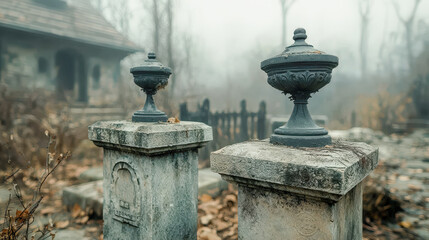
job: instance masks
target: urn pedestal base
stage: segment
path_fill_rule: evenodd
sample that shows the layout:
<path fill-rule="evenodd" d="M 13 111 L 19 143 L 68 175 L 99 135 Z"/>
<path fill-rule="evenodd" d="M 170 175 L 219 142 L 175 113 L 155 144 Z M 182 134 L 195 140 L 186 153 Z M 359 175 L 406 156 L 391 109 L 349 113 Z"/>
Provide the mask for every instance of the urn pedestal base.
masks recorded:
<path fill-rule="evenodd" d="M 132 122 L 166 122 L 168 118 L 166 114 L 165 113 L 161 111 L 155 112 L 150 112 L 150 113 L 143 111 L 139 110 L 134 113 L 132 117 Z"/>
<path fill-rule="evenodd" d="M 295 147 L 323 147 L 327 145 L 331 145 L 332 143 L 331 137 L 328 135 L 310 136 L 306 136 L 286 135 L 272 134 L 270 138 L 270 143 L 284 145 Z"/>
<path fill-rule="evenodd" d="M 295 147 L 322 147 L 333 144 L 331 138 L 328 134 L 327 130 L 321 127 L 317 126 L 311 117 L 307 107 L 309 96 L 310 98 L 310 93 L 301 93 L 292 95 L 292 99 L 294 100 L 294 108 L 291 117 L 285 125 L 280 127 L 275 130 L 273 135 L 270 138 L 270 143 Z"/>

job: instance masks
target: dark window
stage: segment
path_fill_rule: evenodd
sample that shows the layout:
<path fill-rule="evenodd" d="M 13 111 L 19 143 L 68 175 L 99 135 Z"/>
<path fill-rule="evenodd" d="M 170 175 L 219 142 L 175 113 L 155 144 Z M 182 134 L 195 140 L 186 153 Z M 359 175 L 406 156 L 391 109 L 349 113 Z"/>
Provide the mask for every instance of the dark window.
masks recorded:
<path fill-rule="evenodd" d="M 100 75 L 101 75 L 100 71 L 100 67 L 101 66 L 97 65 L 95 66 L 94 67 L 92 73 L 93 83 L 93 87 L 94 89 L 98 89 L 100 85 Z"/>
<path fill-rule="evenodd" d="M 41 56 L 38 60 L 38 72 L 41 73 L 46 73 L 48 68 L 48 63 L 46 59 L 42 57 Z"/>

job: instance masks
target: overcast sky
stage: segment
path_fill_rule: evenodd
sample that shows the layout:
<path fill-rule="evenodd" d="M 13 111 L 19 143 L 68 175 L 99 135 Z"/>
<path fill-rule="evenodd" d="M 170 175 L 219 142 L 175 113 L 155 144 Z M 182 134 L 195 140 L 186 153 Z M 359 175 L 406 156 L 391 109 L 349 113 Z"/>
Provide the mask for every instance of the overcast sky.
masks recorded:
<path fill-rule="evenodd" d="M 177 0 L 176 22 L 175 29 L 177 34 L 187 33 L 192 36 L 195 47 L 196 58 L 202 67 L 196 74 L 203 78 L 206 85 L 217 84 L 225 80 L 232 67 L 245 71 L 249 61 L 245 61 L 257 47 L 262 55 L 260 60 L 254 62 L 255 68 L 259 68 L 259 62 L 281 52 L 285 46 L 280 46 L 281 26 L 281 13 L 279 0 Z M 360 23 L 358 9 L 358 0 L 297 0 L 290 10 L 287 20 L 287 45 L 293 43 L 292 37 L 294 29 L 301 27 L 306 28 L 308 37 L 307 42 L 316 48 L 325 52 L 336 55 L 340 58 L 340 64 L 333 74 L 343 73 L 353 76 L 359 76 L 359 65 L 358 50 L 360 34 Z M 368 66 L 370 71 L 374 71 L 378 60 L 378 51 L 383 37 L 395 32 L 401 34 L 405 33 L 403 26 L 399 21 L 394 10 L 391 0 L 373 0 L 370 17 L 369 36 Z M 143 45 L 150 39 L 150 31 L 143 35 L 140 31 L 148 31 L 150 24 L 150 18 L 146 18 L 148 25 L 136 22 L 131 31 L 131 37 Z M 423 20 L 429 25 L 429 0 L 422 0 L 418 10 L 415 25 L 415 33 L 419 33 L 418 22 Z M 401 14 L 405 19 L 409 16 L 414 0 L 396 0 L 400 6 Z M 133 16 L 145 13 L 138 10 Z M 421 49 L 422 45 L 417 44 L 416 50 Z M 150 46 L 143 46 L 146 50 L 151 50 Z M 141 0 L 133 0 L 134 3 Z"/>
<path fill-rule="evenodd" d="M 269 57 L 274 53 L 280 53 L 284 47 L 280 47 L 281 23 L 281 14 L 279 0 L 218 0 L 214 1 L 200 0 L 179 0 L 180 13 L 178 17 L 180 21 L 177 26 L 180 31 L 190 31 L 194 37 L 201 55 L 210 58 L 214 65 L 223 66 L 232 61 L 239 61 L 246 57 L 246 53 L 256 46 L 264 46 L 268 49 L 272 48 L 272 52 L 267 52 L 265 57 Z M 287 37 L 288 45 L 293 42 L 292 35 L 295 28 L 303 27 L 307 30 L 308 42 L 317 49 L 340 56 L 340 65 L 336 71 L 356 72 L 356 64 L 358 64 L 357 52 L 359 43 L 360 26 L 357 0 L 297 0 L 290 10 L 287 22 Z M 382 37 L 394 31 L 403 33 L 403 28 L 397 18 L 391 0 L 375 0 L 371 8 L 369 49 L 370 67 L 375 66 Z M 415 27 L 418 32 L 417 21 L 422 20 L 429 24 L 429 1 L 423 0 L 418 10 Z M 411 11 L 413 0 L 397 0 L 401 7 L 401 13 L 403 17 L 408 17 Z"/>

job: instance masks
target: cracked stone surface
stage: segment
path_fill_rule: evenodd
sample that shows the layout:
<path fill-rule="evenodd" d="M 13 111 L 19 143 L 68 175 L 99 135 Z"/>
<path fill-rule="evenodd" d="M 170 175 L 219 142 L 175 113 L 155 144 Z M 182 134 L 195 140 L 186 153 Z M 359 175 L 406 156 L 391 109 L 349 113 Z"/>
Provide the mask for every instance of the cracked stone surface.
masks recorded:
<path fill-rule="evenodd" d="M 114 148 L 126 151 L 135 151 L 150 154 L 185 149 L 201 147 L 213 139 L 212 131 L 211 127 L 199 122 L 191 122 L 183 121 L 179 123 L 165 123 L 161 122 L 155 123 L 137 123 L 125 121 L 101 121 L 93 124 L 88 127 L 88 138 L 94 142 L 98 146 L 108 148 Z"/>
<path fill-rule="evenodd" d="M 264 187 L 278 188 L 276 187 L 287 188 L 290 192 L 299 189 L 311 190 L 321 192 L 328 194 L 343 195 L 362 181 L 378 164 L 378 150 L 365 143 L 354 143 L 342 141 L 334 143 L 333 146 L 321 148 L 295 148 L 271 144 L 266 140 L 262 141 L 250 141 L 228 146 L 216 151 L 211 154 L 211 167 L 213 171 L 218 173 L 227 178 L 233 178 L 239 181 L 246 181 L 246 184 L 267 185 Z"/>

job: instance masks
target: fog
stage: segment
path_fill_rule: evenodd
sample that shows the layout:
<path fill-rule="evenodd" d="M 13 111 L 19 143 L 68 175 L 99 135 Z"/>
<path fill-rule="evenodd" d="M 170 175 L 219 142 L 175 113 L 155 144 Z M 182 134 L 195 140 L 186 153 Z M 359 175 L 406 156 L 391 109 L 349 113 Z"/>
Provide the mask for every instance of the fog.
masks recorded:
<path fill-rule="evenodd" d="M 265 49 L 263 60 L 281 52 L 285 46 L 281 46 L 281 13 L 279 1 L 237 0 L 232 1 L 224 0 L 212 1 L 182 0 L 176 2 L 178 11 L 175 29 L 177 34 L 186 33 L 192 35 L 197 51 L 197 58 L 203 61 L 200 81 L 207 86 L 225 84 L 227 72 L 237 68 L 244 68 L 243 64 L 248 52 L 255 48 L 261 48 Z M 336 55 L 340 58 L 340 64 L 334 72 L 357 76 L 361 73 L 355 69 L 358 64 L 358 53 L 360 33 L 360 25 L 358 1 L 348 0 L 298 0 L 289 10 L 287 18 L 287 31 L 286 36 L 288 45 L 293 43 L 292 37 L 294 28 L 302 27 L 306 29 L 308 37 L 307 42 L 320 50 Z M 392 1 L 382 0 L 372 2 L 369 27 L 368 67 L 370 71 L 375 71 L 379 58 L 379 49 L 383 39 L 393 33 L 404 34 L 404 29 L 395 13 Z M 142 29 L 150 26 L 150 19 L 143 16 L 143 23 L 139 22 L 132 28 L 130 36 L 145 49 L 152 50 L 150 36 L 142 36 Z M 423 1 L 419 7 L 416 18 L 415 33 L 419 34 L 419 22 L 427 23 L 429 19 L 429 2 Z M 399 1 L 401 16 L 405 18 L 409 16 L 413 6 L 413 1 Z M 422 51 L 422 41 L 416 41 L 415 52 Z M 256 64 L 255 69 L 260 67 Z"/>
<path fill-rule="evenodd" d="M 317 49 L 339 57 L 340 63 L 333 73 L 332 83 L 321 90 L 321 94 L 313 96 L 321 106 L 309 105 L 319 114 L 330 114 L 334 109 L 324 109 L 331 99 L 324 97 L 342 90 L 338 82 L 350 82 L 361 85 L 357 82 L 375 82 L 374 76 L 386 78 L 393 76 L 397 78 L 406 77 L 410 70 L 407 63 L 405 29 L 399 18 L 408 19 L 412 13 L 414 1 L 362 1 L 327 0 L 323 1 L 311 0 L 298 0 L 288 9 L 286 24 L 286 46 L 281 44 L 282 18 L 280 1 L 236 0 L 232 1 L 222 0 L 214 1 L 183 0 L 173 1 L 174 13 L 174 46 L 178 57 L 184 51 L 183 46 L 187 44 L 191 51 L 192 61 L 188 69 L 193 75 L 182 74 L 188 70 L 178 69 L 176 89 L 181 94 L 175 94 L 176 99 L 187 100 L 196 103 L 206 97 L 210 98 L 215 109 L 237 109 L 239 99 L 243 98 L 247 99 L 251 108 L 255 108 L 260 100 L 268 101 L 268 110 L 273 113 L 285 114 L 291 110 L 292 104 L 287 102 L 281 94 L 266 83 L 266 75 L 260 68 L 260 62 L 282 52 L 287 45 L 293 44 L 292 36 L 295 28 L 302 27 L 307 30 L 307 42 Z M 153 23 L 151 14 L 153 5 L 151 1 L 129 1 L 131 17 L 128 36 L 147 52 L 153 51 Z M 429 14 L 429 2 L 422 0 L 416 12 L 412 29 L 413 54 L 416 58 L 425 48 L 425 43 L 429 38 L 428 30 Z M 363 2 L 370 3 L 366 41 L 367 47 L 366 63 L 368 76 L 363 81 L 360 66 L 361 19 L 358 4 Z M 365 90 L 355 90 L 353 98 Z M 180 63 L 184 58 L 183 54 L 175 59 Z M 350 108 L 354 109 L 353 105 L 355 101 L 351 99 Z M 380 86 L 368 86 L 372 90 Z M 398 7 L 398 14 L 395 10 L 395 3 Z M 395 89 L 405 87 L 398 85 Z"/>

